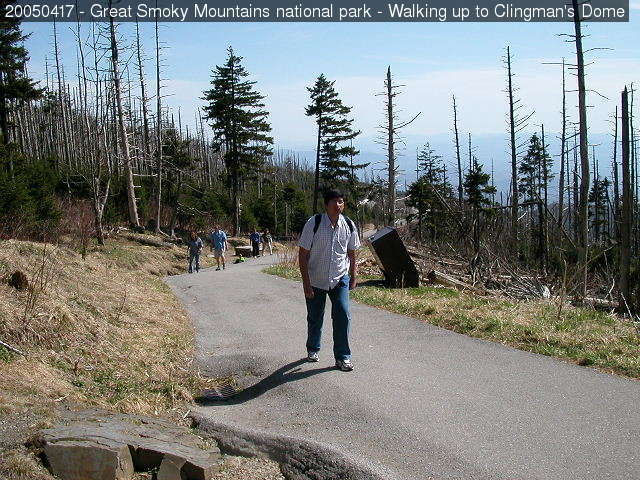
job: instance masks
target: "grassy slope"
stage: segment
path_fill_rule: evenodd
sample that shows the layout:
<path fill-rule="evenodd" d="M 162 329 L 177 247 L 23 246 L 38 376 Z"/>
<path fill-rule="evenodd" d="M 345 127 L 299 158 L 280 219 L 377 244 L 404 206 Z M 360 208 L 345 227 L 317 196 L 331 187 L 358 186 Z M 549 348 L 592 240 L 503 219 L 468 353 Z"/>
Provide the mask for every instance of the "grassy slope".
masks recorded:
<path fill-rule="evenodd" d="M 593 310 L 563 305 L 551 300 L 519 301 L 481 297 L 465 294 L 446 288 L 423 287 L 392 290 L 375 286 L 362 286 L 351 292 L 351 298 L 361 303 L 416 318 L 434 325 L 468 335 L 501 343 L 523 350 L 568 360 L 581 365 L 592 366 L 606 372 L 619 374 L 633 378 L 640 379 L 640 335 L 630 323 L 615 316 Z M 264 272 L 300 281 L 299 269 L 292 261 L 266 268 Z"/>
<path fill-rule="evenodd" d="M 178 418 L 186 409 L 193 393 L 211 383 L 190 369 L 194 333 L 187 316 L 178 301 L 160 278 L 164 275 L 183 272 L 186 264 L 185 250 L 179 247 L 158 248 L 114 238 L 104 248 L 94 248 L 85 258 L 71 249 L 28 242 L 0 241 L 0 278 L 17 270 L 26 273 L 33 287 L 22 293 L 0 281 L 0 339 L 25 352 L 27 357 L 17 356 L 0 346 L 0 377 L 3 385 L 0 391 L 0 419 L 12 425 L 27 415 L 33 418 L 19 434 L 26 435 L 28 431 L 48 425 L 58 408 L 96 406 L 124 412 L 167 415 Z M 23 448 L 11 448 L 5 443 L 4 452 L 0 452 L 0 478 L 51 478 Z"/>

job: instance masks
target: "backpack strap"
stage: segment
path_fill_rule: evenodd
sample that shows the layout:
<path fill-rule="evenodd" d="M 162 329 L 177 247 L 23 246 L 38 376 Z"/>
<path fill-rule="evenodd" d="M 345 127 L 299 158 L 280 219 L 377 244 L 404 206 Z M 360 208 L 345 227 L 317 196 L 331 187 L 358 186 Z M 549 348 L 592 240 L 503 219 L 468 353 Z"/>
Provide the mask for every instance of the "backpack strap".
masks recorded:
<path fill-rule="evenodd" d="M 314 217 L 314 223 L 313 234 L 311 243 L 309 251 L 310 250 L 311 250 L 315 236 L 321 222 L 322 216 L 322 214 L 316 214 Z"/>
<path fill-rule="evenodd" d="M 322 214 L 316 214 L 314 217 L 314 223 L 313 233 L 315 237 L 315 235 L 318 229 L 321 222 L 322 216 Z"/>
<path fill-rule="evenodd" d="M 347 223 L 349 227 L 350 233 L 353 234 L 355 227 L 353 222 L 350 218 L 345 215 L 343 215 L 343 216 Z"/>
<path fill-rule="evenodd" d="M 314 222 L 313 235 L 311 244 L 310 249 L 312 248 L 313 244 L 313 240 L 321 222 L 322 216 L 322 214 L 316 214 L 314 217 Z M 355 227 L 353 222 L 350 218 L 345 215 L 342 216 L 345 220 L 349 228 L 350 232 L 350 234 L 353 234 Z"/>

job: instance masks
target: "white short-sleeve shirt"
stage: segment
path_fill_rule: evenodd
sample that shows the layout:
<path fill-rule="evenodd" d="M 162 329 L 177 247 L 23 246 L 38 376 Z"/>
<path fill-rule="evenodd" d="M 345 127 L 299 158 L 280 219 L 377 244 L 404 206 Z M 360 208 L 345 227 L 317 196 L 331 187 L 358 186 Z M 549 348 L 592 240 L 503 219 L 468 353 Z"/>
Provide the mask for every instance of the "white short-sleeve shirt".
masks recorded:
<path fill-rule="evenodd" d="M 347 254 L 347 250 L 357 250 L 360 246 L 360 239 L 354 223 L 352 232 L 344 216 L 340 215 L 335 228 L 332 224 L 326 212 L 322 217 L 317 231 L 314 237 L 315 215 L 306 222 L 299 240 L 298 246 L 310 251 L 308 268 L 311 286 L 327 291 L 336 286 L 341 278 L 349 272 L 350 262 Z"/>

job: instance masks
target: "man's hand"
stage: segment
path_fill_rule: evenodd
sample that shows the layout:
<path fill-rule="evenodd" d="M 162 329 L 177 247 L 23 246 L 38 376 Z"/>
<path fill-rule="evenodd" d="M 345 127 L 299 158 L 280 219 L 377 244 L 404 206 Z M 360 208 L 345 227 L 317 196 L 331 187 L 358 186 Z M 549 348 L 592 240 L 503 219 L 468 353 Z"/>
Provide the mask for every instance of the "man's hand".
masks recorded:
<path fill-rule="evenodd" d="M 314 298 L 314 293 L 313 289 L 311 285 L 306 283 L 303 283 L 304 292 L 305 296 L 307 299 L 311 299 Z"/>
<path fill-rule="evenodd" d="M 349 290 L 352 290 L 356 288 L 357 284 L 357 280 L 355 276 L 352 276 L 350 279 L 349 286 Z"/>

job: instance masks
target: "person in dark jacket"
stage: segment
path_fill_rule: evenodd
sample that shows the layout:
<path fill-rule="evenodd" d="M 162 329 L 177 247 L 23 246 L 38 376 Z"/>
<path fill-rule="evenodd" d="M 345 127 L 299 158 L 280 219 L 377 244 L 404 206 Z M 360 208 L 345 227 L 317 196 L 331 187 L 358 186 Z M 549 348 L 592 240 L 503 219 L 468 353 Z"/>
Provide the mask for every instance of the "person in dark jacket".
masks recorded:
<path fill-rule="evenodd" d="M 259 233 L 257 229 L 254 229 L 253 234 L 252 232 L 249 238 L 250 238 L 252 249 L 252 256 L 255 257 L 259 257 L 260 255 L 260 245 L 262 242 L 261 234 Z"/>
<path fill-rule="evenodd" d="M 204 246 L 203 242 L 200 238 L 195 232 L 191 232 L 188 242 L 188 249 L 189 259 L 188 272 L 191 273 L 195 272 L 199 272 L 200 266 L 199 261 L 201 252 Z"/>

